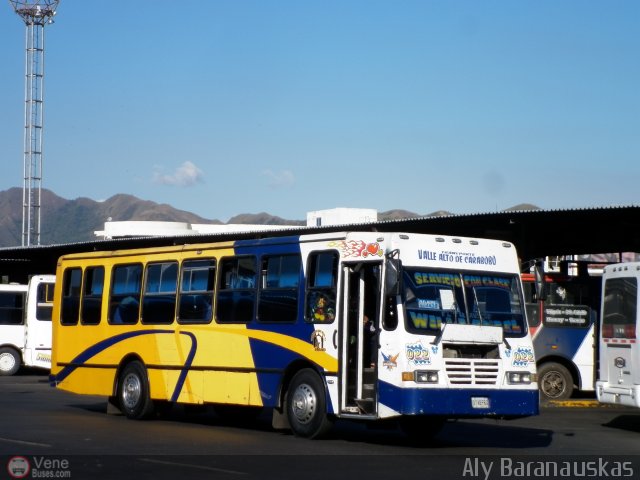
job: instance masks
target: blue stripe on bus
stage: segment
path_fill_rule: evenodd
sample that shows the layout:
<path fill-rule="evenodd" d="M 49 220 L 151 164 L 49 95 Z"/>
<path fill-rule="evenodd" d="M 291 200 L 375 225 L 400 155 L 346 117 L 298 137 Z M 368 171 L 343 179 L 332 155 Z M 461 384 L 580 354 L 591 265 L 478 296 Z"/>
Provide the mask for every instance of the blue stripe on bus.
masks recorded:
<path fill-rule="evenodd" d="M 140 330 L 138 331 L 128 332 L 108 338 L 96 344 L 85 350 L 78 355 L 56 375 L 50 376 L 50 382 L 53 387 L 62 381 L 91 358 L 118 343 L 128 339 L 143 335 L 166 334 L 175 334 L 175 330 Z M 183 366 L 174 391 L 171 398 L 172 401 L 176 401 L 183 386 L 188 372 L 194 359 L 197 348 L 197 340 L 194 334 L 190 332 L 177 332 L 191 338 L 192 344 L 186 360 Z"/>
<path fill-rule="evenodd" d="M 234 247 L 236 254 L 256 253 L 256 249 L 260 252 L 265 251 L 269 253 L 275 253 L 300 252 L 300 236 L 285 236 L 283 237 L 273 237 L 261 239 L 238 240 L 234 242 Z M 263 250 L 265 247 L 269 247 L 268 250 Z M 283 247 L 281 249 L 277 247 Z M 242 249 L 247 248 L 247 250 Z"/>
<path fill-rule="evenodd" d="M 384 405 L 405 415 L 441 415 L 449 417 L 478 417 L 495 416 L 522 417 L 535 415 L 539 414 L 539 395 L 538 390 L 504 390 L 482 389 L 454 389 L 400 388 L 387 382 L 379 381 L 379 402 Z M 472 397 L 483 397 L 488 399 L 490 408 L 472 408 Z"/>
<path fill-rule="evenodd" d="M 278 393 L 281 387 L 282 373 L 275 373 L 259 372 L 263 369 L 281 370 L 282 365 L 290 365 L 296 360 L 302 359 L 302 356 L 281 346 L 255 339 L 250 339 L 250 345 L 254 364 L 258 370 L 257 379 L 263 402 L 266 407 L 278 405 Z M 234 250 L 236 255 L 254 255 L 258 257 L 266 255 L 301 254 L 299 236 L 279 237 L 256 240 L 243 240 L 234 242 Z M 298 320 L 294 323 L 286 323 L 280 324 L 269 321 L 268 330 L 302 340 L 310 343 L 315 328 L 314 324 Z M 298 291 L 299 297 L 297 319 L 304 319 L 305 294 L 304 277 L 301 276 Z M 252 322 L 246 325 L 249 330 L 263 330 L 265 326 L 256 322 Z"/>

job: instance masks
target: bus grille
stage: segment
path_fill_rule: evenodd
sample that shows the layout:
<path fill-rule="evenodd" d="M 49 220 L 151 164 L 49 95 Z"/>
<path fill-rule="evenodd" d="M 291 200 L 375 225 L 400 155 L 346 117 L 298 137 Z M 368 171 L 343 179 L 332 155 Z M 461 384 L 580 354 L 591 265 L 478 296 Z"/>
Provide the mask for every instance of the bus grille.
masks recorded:
<path fill-rule="evenodd" d="M 447 359 L 445 362 L 446 373 L 448 377 L 450 384 L 455 385 L 494 385 L 497 383 L 499 368 L 499 364 L 497 360 L 468 359 Z"/>

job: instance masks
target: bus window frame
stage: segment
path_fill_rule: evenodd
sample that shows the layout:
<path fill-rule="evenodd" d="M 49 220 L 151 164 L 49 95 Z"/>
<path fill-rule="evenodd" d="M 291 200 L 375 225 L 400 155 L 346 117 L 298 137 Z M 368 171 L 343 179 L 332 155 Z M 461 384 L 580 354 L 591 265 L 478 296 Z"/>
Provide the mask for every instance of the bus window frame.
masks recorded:
<path fill-rule="evenodd" d="M 90 326 L 100 325 L 102 322 L 102 308 L 104 300 L 105 283 L 106 275 L 106 269 L 104 265 L 93 265 L 85 267 L 83 272 L 82 279 L 80 301 L 80 324 Z M 94 294 L 88 295 L 86 290 L 89 271 L 98 271 L 102 269 L 102 285 L 100 294 Z M 98 321 L 96 322 L 86 320 L 84 315 L 85 309 L 85 300 L 98 300 Z M 92 282 L 91 287 L 93 287 L 93 283 L 95 279 L 92 275 Z"/>
<path fill-rule="evenodd" d="M 48 322 L 52 322 L 53 304 L 53 299 L 55 287 L 55 283 L 43 282 L 37 285 L 36 294 L 36 307 L 35 318 L 37 321 Z"/>
<path fill-rule="evenodd" d="M 140 306 L 140 322 L 145 325 L 172 325 L 176 320 L 176 311 L 178 303 L 178 297 L 179 281 L 181 270 L 180 263 L 176 260 L 158 260 L 149 262 L 144 265 L 144 271 L 142 285 L 142 292 Z M 153 321 L 145 320 L 145 308 L 148 308 L 147 299 L 154 298 L 167 297 L 173 295 L 173 308 L 169 316 L 171 321 Z M 161 268 L 158 286 L 158 291 L 150 292 L 148 289 L 150 276 L 149 271 L 150 267 L 159 266 L 164 265 L 175 266 L 175 280 L 173 284 L 173 291 L 162 291 L 163 281 L 162 273 L 164 273 Z M 171 302 L 166 302 L 168 307 Z"/>
<path fill-rule="evenodd" d="M 190 257 L 182 260 L 179 266 L 179 275 L 178 282 L 177 301 L 175 314 L 177 323 L 181 325 L 191 325 L 195 324 L 199 325 L 210 324 L 213 320 L 215 308 L 215 290 L 219 261 L 214 257 L 208 257 L 200 258 Z M 184 275 L 186 270 L 192 271 L 198 269 L 204 269 L 205 267 L 193 268 L 188 264 L 198 262 L 211 262 L 207 267 L 208 272 L 207 277 L 207 282 L 211 281 L 211 289 L 199 290 L 192 290 L 184 291 Z M 195 300 L 196 296 L 200 296 L 206 299 L 208 296 L 209 314 L 201 319 L 195 319 L 183 318 L 184 313 L 183 308 L 183 297 L 190 296 Z M 209 278 L 212 274 L 213 278 Z M 209 287 L 209 282 L 206 286 Z"/>
<path fill-rule="evenodd" d="M 141 306 L 141 299 L 144 282 L 144 262 L 128 262 L 130 263 L 115 264 L 112 266 L 111 271 L 107 320 L 110 325 L 118 325 L 131 326 L 140 324 Z M 139 283 L 139 287 L 137 292 L 129 291 L 122 293 L 114 294 L 114 288 L 116 280 L 116 270 L 120 268 L 134 267 L 138 266 L 140 270 Z M 117 309 L 121 307 L 129 308 L 129 302 L 123 302 L 129 298 L 136 303 L 137 315 L 134 321 L 123 321 L 121 322 L 115 321 L 115 317 L 118 313 Z M 114 302 L 114 295 L 122 297 L 118 302 Z M 133 293 L 137 293 L 137 297 L 133 295 Z"/>
<path fill-rule="evenodd" d="M 278 253 L 260 256 L 259 285 L 257 295 L 256 322 L 264 324 L 295 324 L 299 317 L 301 285 L 304 285 L 304 276 L 302 270 L 302 257 L 300 253 Z M 279 320 L 267 319 L 263 319 L 261 313 L 264 304 L 263 297 L 266 291 L 266 296 L 268 296 L 273 292 L 295 292 L 295 305 L 292 314 L 294 319 Z M 269 274 L 268 265 L 269 260 L 276 258 L 280 258 L 279 278 L 282 278 L 282 259 L 285 257 L 297 258 L 298 262 L 297 282 L 294 286 L 275 287 L 266 285 Z"/>
<path fill-rule="evenodd" d="M 26 324 L 26 317 L 25 313 L 27 308 L 26 301 L 26 292 L 8 291 L 2 291 L 0 294 L 2 296 L 13 297 L 14 306 L 3 307 L 2 309 L 8 313 L 7 317 L 11 320 L 18 317 L 20 321 L 18 323 L 12 322 L 0 322 L 1 326 L 22 326 Z M 15 301 L 21 298 L 20 302 L 21 306 L 15 306 Z"/>
<path fill-rule="evenodd" d="M 335 321 L 337 316 L 338 296 L 338 287 L 340 264 L 340 255 L 338 251 L 333 249 L 328 249 L 324 250 L 317 250 L 309 253 L 307 260 L 306 276 L 304 286 L 304 319 L 305 323 L 326 325 L 331 324 Z M 331 280 L 331 286 L 323 285 L 319 286 L 311 284 L 316 280 L 317 264 L 317 258 L 322 255 L 332 255 Z M 324 316 L 329 315 L 329 320 L 321 320 L 318 316 Z M 323 300 L 323 305 L 319 304 L 320 300 Z"/>
<path fill-rule="evenodd" d="M 223 324 L 248 324 L 256 320 L 257 309 L 257 297 L 258 285 L 260 278 L 260 273 L 258 259 L 256 255 L 251 255 L 242 254 L 221 257 L 218 262 L 218 267 L 215 297 L 215 317 L 216 323 Z M 235 318 L 230 320 L 220 318 L 220 312 L 221 306 L 227 309 L 227 303 L 232 302 L 233 312 L 237 311 L 237 307 L 243 299 L 243 293 L 250 293 L 246 298 L 251 300 L 251 313 L 247 319 L 236 320 Z M 254 272 L 253 287 L 237 287 L 233 286 L 239 277 L 238 273 L 241 261 L 245 259 L 253 259 Z M 225 279 L 227 262 L 233 262 L 233 266 L 231 272 L 232 276 L 229 283 L 230 288 L 222 288 L 227 285 L 227 280 Z M 240 298 L 236 299 L 237 294 Z M 223 298 L 229 296 L 229 299 Z"/>
<path fill-rule="evenodd" d="M 79 324 L 81 301 L 83 280 L 84 276 L 83 268 L 79 266 L 66 267 L 63 272 L 62 277 L 62 283 L 61 302 L 59 323 L 63 326 L 75 326 Z M 77 286 L 77 295 L 67 295 L 67 291 L 69 287 L 68 281 L 74 272 L 79 272 L 80 276 L 80 280 Z M 70 321 L 65 319 L 65 313 L 68 308 L 73 308 L 75 315 L 75 319 Z M 75 304 L 70 307 L 66 307 L 72 299 L 76 299 Z"/>

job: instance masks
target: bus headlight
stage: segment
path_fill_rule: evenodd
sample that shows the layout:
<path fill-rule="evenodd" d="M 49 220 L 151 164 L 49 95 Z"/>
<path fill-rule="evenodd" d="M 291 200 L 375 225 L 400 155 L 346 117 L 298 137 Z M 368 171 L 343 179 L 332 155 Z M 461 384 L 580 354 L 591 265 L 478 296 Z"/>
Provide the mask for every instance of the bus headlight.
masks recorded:
<path fill-rule="evenodd" d="M 508 384 L 531 384 L 532 380 L 532 375 L 528 372 L 506 372 Z"/>
<path fill-rule="evenodd" d="M 438 383 L 439 380 L 438 371 L 429 371 L 419 370 L 414 372 L 414 381 L 417 383 Z"/>

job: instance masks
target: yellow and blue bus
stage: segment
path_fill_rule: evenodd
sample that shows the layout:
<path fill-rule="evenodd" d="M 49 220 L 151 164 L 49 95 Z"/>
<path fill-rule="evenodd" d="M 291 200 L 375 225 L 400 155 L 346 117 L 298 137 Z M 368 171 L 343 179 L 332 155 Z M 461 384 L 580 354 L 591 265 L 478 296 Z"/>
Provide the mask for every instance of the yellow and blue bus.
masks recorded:
<path fill-rule="evenodd" d="M 370 421 L 397 419 L 408 434 L 423 436 L 436 432 L 447 418 L 522 417 L 539 413 L 535 358 L 527 323 L 517 255 L 512 243 L 493 240 L 406 233 L 342 232 L 236 240 L 225 242 L 71 254 L 58 259 L 54 305 L 52 385 L 71 392 L 104 396 L 130 419 L 149 417 L 156 406 L 164 402 L 261 407 L 273 412 L 273 426 L 290 428 L 297 436 L 314 438 L 326 432 L 336 418 Z"/>

